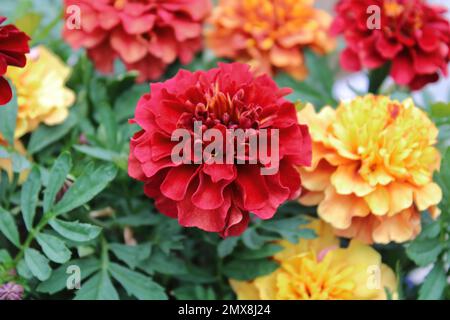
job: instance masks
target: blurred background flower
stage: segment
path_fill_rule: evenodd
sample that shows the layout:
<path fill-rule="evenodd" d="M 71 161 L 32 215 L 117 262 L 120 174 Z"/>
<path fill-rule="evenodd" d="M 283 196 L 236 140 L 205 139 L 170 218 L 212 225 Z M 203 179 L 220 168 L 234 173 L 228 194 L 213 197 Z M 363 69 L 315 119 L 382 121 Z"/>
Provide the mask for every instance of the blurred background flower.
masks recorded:
<path fill-rule="evenodd" d="M 257 74 L 266 73 L 273 76 L 277 71 L 283 70 L 298 79 L 303 79 L 308 75 L 303 52 L 306 48 L 310 48 L 319 54 L 324 54 L 334 49 L 334 40 L 328 36 L 328 31 L 331 21 L 331 16 L 324 11 L 313 8 L 313 0 L 280 0 L 276 1 L 264 0 L 221 0 L 214 10 L 210 21 L 212 25 L 206 32 L 207 41 L 209 46 L 217 56 L 231 59 L 250 64 Z"/>
<path fill-rule="evenodd" d="M 167 0 L 163 1 L 155 0 L 143 0 L 139 1 L 125 0 L 105 0 L 101 1 L 79 0 L 65 0 L 65 7 L 77 5 L 82 13 L 80 28 L 69 28 L 66 23 L 63 35 L 64 39 L 74 48 L 86 48 L 88 55 L 93 61 L 97 69 L 106 73 L 113 71 L 113 63 L 116 58 L 120 58 L 128 70 L 135 70 L 139 72 L 138 81 L 158 79 L 166 70 L 167 66 L 179 59 L 182 64 L 188 64 L 202 47 L 202 23 L 209 13 L 211 6 L 210 0 Z"/>
<path fill-rule="evenodd" d="M 16 68 L 8 70 L 7 77 L 15 86 L 17 93 L 18 110 L 15 137 L 20 138 L 25 134 L 34 130 L 38 127 L 41 122 L 51 126 L 62 123 L 68 116 L 68 110 L 75 101 L 75 95 L 73 91 L 64 86 L 71 72 L 70 68 L 63 63 L 60 58 L 46 48 L 40 46 L 33 49 L 27 57 L 28 62 L 25 68 L 21 69 Z"/>

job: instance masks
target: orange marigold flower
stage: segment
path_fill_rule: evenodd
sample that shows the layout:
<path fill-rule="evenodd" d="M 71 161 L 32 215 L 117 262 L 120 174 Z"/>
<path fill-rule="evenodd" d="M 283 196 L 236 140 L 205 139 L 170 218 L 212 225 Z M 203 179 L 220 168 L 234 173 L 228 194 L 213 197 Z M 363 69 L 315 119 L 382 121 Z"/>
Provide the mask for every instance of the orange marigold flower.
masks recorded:
<path fill-rule="evenodd" d="M 342 102 L 336 110 L 326 106 L 318 114 L 310 104 L 298 113 L 300 120 L 306 122 L 310 128 L 313 141 L 313 162 L 311 168 L 301 168 L 303 184 L 308 191 L 301 196 L 300 202 L 305 205 L 318 205 L 318 215 L 333 226 L 337 235 L 358 239 L 367 243 L 405 242 L 414 238 L 421 231 L 420 212 L 428 209 L 432 216 L 436 217 L 440 212 L 435 206 L 441 201 L 442 193 L 438 185 L 432 181 L 433 171 L 439 168 L 440 154 L 434 146 L 437 141 L 438 130 L 423 111 L 416 107 L 411 98 L 401 102 L 383 96 L 366 95 L 347 102 Z"/>
<path fill-rule="evenodd" d="M 333 40 L 329 38 L 328 32 L 331 22 L 331 18 L 327 12 L 313 8 L 314 0 L 221 0 L 218 6 L 214 9 L 211 20 L 212 27 L 207 32 L 207 40 L 209 47 L 213 49 L 218 56 L 232 59 L 252 65 L 256 73 L 265 73 L 272 75 L 277 71 L 282 70 L 287 72 L 299 80 L 306 77 L 307 71 L 304 61 L 303 49 L 310 47 L 320 55 L 331 51 L 335 45 Z"/>
<path fill-rule="evenodd" d="M 366 300 L 387 299 L 386 288 L 391 294 L 396 299 L 396 279 L 392 270 L 381 262 L 381 256 L 373 248 L 353 239 L 347 248 L 339 248 L 339 241 L 333 234 L 332 228 L 320 220 L 315 220 L 310 225 L 318 235 L 317 239 L 309 240 L 302 239 L 296 245 L 284 240 L 280 244 L 285 248 L 273 257 L 281 265 L 278 269 L 269 275 L 260 277 L 248 282 L 232 280 L 229 282 L 240 300 L 353 300 L 362 299 Z"/>

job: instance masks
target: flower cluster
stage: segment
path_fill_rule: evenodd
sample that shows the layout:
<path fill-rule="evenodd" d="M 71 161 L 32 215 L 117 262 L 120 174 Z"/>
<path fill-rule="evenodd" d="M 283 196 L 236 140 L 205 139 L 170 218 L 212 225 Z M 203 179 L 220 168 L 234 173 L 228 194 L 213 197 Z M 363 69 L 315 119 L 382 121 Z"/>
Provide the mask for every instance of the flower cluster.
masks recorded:
<path fill-rule="evenodd" d="M 320 54 L 326 53 L 334 49 L 334 41 L 328 35 L 328 29 L 331 23 L 331 18 L 326 12 L 316 9 L 312 6 L 313 1 L 307 0 L 281 0 L 277 1 L 265 0 L 221 0 L 219 4 L 214 10 L 211 20 L 212 26 L 207 33 L 208 44 L 218 56 L 232 59 L 250 64 L 258 74 L 266 73 L 270 75 L 282 70 L 299 79 L 306 78 L 307 72 L 303 52 L 306 48 L 310 48 Z"/>
<path fill-rule="evenodd" d="M 28 44 L 29 38 L 26 34 L 17 29 L 14 25 L 9 25 L 1 26 L 1 25 L 7 18 L 0 16 L 0 102 L 0 106 L 6 104 L 11 100 L 12 94 L 11 89 L 6 79 L 2 78 L 7 71 L 8 66 L 23 67 L 25 66 L 26 62 L 25 54 L 29 52 L 29 48 Z"/>
<path fill-rule="evenodd" d="M 300 196 L 301 182 L 296 166 L 310 165 L 311 153 L 311 142 L 307 127 L 297 123 L 295 105 L 283 98 L 287 91 L 278 88 L 274 81 L 267 76 L 254 77 L 247 65 L 236 63 L 231 64 L 219 64 L 218 68 L 193 73 L 182 70 L 173 78 L 165 82 L 151 85 L 151 93 L 142 97 L 137 106 L 134 121 L 143 129 L 131 139 L 131 149 L 129 161 L 129 175 L 145 182 L 145 193 L 156 200 L 156 207 L 163 213 L 178 220 L 182 226 L 194 226 L 210 232 L 217 232 L 224 236 L 241 234 L 248 225 L 250 211 L 262 219 L 268 219 L 272 217 L 279 205 L 285 201 Z M 261 166 L 269 164 L 259 155 L 256 163 L 237 164 L 234 153 L 232 163 L 216 163 L 188 164 L 172 162 L 172 153 L 177 143 L 171 139 L 173 131 L 180 128 L 188 130 L 195 144 L 207 145 L 211 142 L 204 136 L 194 135 L 194 124 L 197 120 L 204 127 L 217 129 L 225 134 L 232 129 L 247 129 L 258 136 L 261 129 L 279 129 L 279 169 L 274 175 L 260 175 Z M 251 155 L 247 153 L 241 157 L 248 159 Z"/>
<path fill-rule="evenodd" d="M 336 16 L 331 29 L 334 34 L 343 34 L 348 47 L 341 53 L 341 64 L 343 68 L 352 71 L 357 71 L 364 67 L 370 69 L 381 67 L 387 63 L 391 63 L 390 74 L 396 83 L 407 86 L 414 90 L 418 90 L 427 84 L 438 80 L 440 71 L 447 76 L 447 66 L 450 60 L 450 25 L 444 14 L 446 10 L 444 8 L 430 5 L 423 0 L 340 0 L 336 7 Z M 369 19 L 368 8 L 379 8 L 380 14 L 375 11 L 370 13 L 375 14 L 374 19 L 379 19 L 378 23 Z"/>
<path fill-rule="evenodd" d="M 163 74 L 167 67 L 178 58 L 183 64 L 190 63 L 195 53 L 201 49 L 202 23 L 211 9 L 210 0 L 164 0 L 104 0 L 100 1 L 82 0 L 65 0 L 65 7 L 78 6 L 82 14 L 79 19 L 80 26 L 66 24 L 63 34 L 64 39 L 74 48 L 86 48 L 89 56 L 93 61 L 98 70 L 107 73 L 113 71 L 113 63 L 116 58 L 120 58 L 128 70 L 138 70 L 140 81 L 157 79 Z M 70 12 L 65 19 L 71 20 Z"/>
<path fill-rule="evenodd" d="M 386 290 L 395 298 L 396 293 L 396 280 L 393 271 L 381 262 L 381 256 L 374 249 L 355 240 L 351 241 L 347 248 L 340 248 L 338 238 L 334 237 L 331 228 L 322 221 L 317 220 L 310 223 L 310 227 L 316 231 L 318 237 L 313 240 L 300 240 L 296 245 L 284 240 L 280 243 L 284 249 L 273 257 L 280 265 L 278 269 L 272 273 L 247 282 L 232 280 L 230 282 L 239 299 L 244 300 L 355 300 L 362 299 L 366 300 L 387 299 Z"/>
<path fill-rule="evenodd" d="M 31 53 L 27 57 L 27 64 L 25 68 L 21 69 L 14 68 L 7 71 L 7 77 L 15 85 L 17 93 L 18 109 L 17 121 L 15 137 L 19 138 L 28 133 L 36 129 L 41 122 L 47 125 L 55 125 L 64 122 L 68 115 L 68 108 L 71 107 L 75 100 L 75 94 L 69 89 L 64 86 L 70 74 L 70 68 L 65 65 L 57 56 L 44 47 L 37 47 L 32 49 Z"/>
<path fill-rule="evenodd" d="M 439 168 L 440 158 L 438 150 L 434 146 L 437 140 L 438 131 L 426 114 L 414 105 L 411 99 L 400 102 L 384 96 L 367 95 L 347 102 L 342 102 L 336 110 L 326 106 L 318 114 L 310 104 L 299 113 L 300 121 L 309 124 L 313 141 L 313 160 L 311 168 L 301 168 L 303 184 L 308 191 L 301 196 L 300 202 L 306 205 L 318 205 L 318 215 L 334 227 L 338 235 L 359 239 L 367 243 L 404 242 L 414 238 L 420 231 L 420 211 L 429 210 L 435 218 L 439 212 L 435 206 L 441 201 L 442 193 L 438 185 L 432 181 L 433 171 Z"/>

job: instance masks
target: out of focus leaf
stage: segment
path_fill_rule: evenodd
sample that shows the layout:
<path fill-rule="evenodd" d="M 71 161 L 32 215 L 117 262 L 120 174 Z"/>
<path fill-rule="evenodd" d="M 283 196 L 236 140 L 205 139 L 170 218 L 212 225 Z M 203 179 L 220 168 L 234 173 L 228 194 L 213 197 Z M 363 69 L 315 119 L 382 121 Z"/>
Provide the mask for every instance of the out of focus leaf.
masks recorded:
<path fill-rule="evenodd" d="M 20 245 L 19 233 L 13 217 L 9 212 L 4 209 L 0 207 L 0 230 L 6 238 L 10 241 L 17 247 L 21 246 Z"/>
<path fill-rule="evenodd" d="M 43 149 L 49 145 L 57 141 L 63 137 L 74 127 L 77 122 L 76 116 L 72 112 L 64 123 L 60 125 L 51 127 L 43 125 L 39 126 L 38 130 L 35 130 L 31 136 L 30 141 L 28 145 L 27 150 L 31 155 Z"/>
<path fill-rule="evenodd" d="M 27 248 L 24 255 L 25 261 L 29 269 L 35 277 L 42 281 L 47 280 L 50 276 L 52 271 L 49 265 L 49 260 L 38 251 L 31 248 Z"/>
<path fill-rule="evenodd" d="M 0 132 L 4 139 L 8 142 L 10 146 L 14 146 L 14 135 L 16 126 L 16 122 L 18 106 L 17 101 L 15 88 L 11 85 L 13 97 L 7 105 L 0 106 Z"/>
<path fill-rule="evenodd" d="M 81 289 L 76 292 L 75 300 L 118 300 L 119 296 L 117 292 L 112 283 L 111 279 L 106 271 L 100 271 L 89 279 L 84 283 L 82 285 Z"/>
<path fill-rule="evenodd" d="M 44 199 L 43 204 L 44 212 L 48 212 L 51 208 L 58 192 L 60 191 L 63 186 L 67 176 L 71 170 L 72 164 L 70 153 L 64 152 L 57 158 L 52 167 L 49 177 L 46 189 L 44 193 Z"/>
<path fill-rule="evenodd" d="M 266 259 L 262 259 L 258 260 L 234 260 L 224 265 L 224 273 L 227 277 L 238 280 L 251 280 L 264 275 L 270 274 L 278 268 L 278 264 L 274 261 Z"/>
<path fill-rule="evenodd" d="M 138 264 L 149 257 L 151 252 L 151 244 L 147 243 L 137 245 L 133 246 L 116 243 L 109 244 L 111 250 L 119 259 L 127 264 L 131 269 L 135 269 Z"/>
<path fill-rule="evenodd" d="M 39 192 L 41 188 L 41 177 L 39 169 L 35 166 L 32 170 L 23 186 L 21 194 L 21 206 L 22 214 L 27 230 L 31 230 L 36 211 L 38 200 Z"/>
<path fill-rule="evenodd" d="M 445 269 L 443 267 L 441 262 L 435 264 L 433 268 L 427 276 L 419 291 L 419 300 L 436 300 L 441 299 L 447 282 Z"/>

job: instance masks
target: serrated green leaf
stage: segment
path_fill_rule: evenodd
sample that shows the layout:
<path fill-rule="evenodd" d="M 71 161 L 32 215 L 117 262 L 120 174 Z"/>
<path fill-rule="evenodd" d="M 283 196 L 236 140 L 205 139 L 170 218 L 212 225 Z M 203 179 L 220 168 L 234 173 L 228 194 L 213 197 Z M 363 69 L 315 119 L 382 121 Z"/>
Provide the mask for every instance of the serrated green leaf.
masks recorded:
<path fill-rule="evenodd" d="M 84 283 L 82 284 L 81 289 L 76 292 L 75 300 L 118 300 L 119 298 L 118 294 L 112 283 L 111 279 L 106 271 L 100 271 Z"/>
<path fill-rule="evenodd" d="M 56 214 L 61 214 L 72 210 L 83 205 L 91 200 L 107 186 L 115 177 L 117 173 L 117 169 L 112 164 L 102 165 L 95 167 L 91 162 L 87 167 L 82 174 L 65 194 L 60 202 L 57 203 L 53 211 Z"/>
<path fill-rule="evenodd" d="M 427 276 L 419 291 L 419 300 L 436 300 L 441 299 L 445 288 L 447 283 L 446 274 L 445 270 L 442 265 L 439 261 L 433 268 Z"/>
<path fill-rule="evenodd" d="M 31 230 L 33 226 L 33 223 L 36 212 L 36 208 L 38 203 L 38 198 L 41 187 L 41 176 L 40 171 L 38 167 L 34 166 L 22 188 L 21 195 L 21 204 L 22 216 L 27 230 Z"/>
<path fill-rule="evenodd" d="M 67 272 L 67 268 L 70 266 L 75 266 L 79 267 L 81 273 L 80 280 L 84 280 L 91 275 L 100 268 L 100 262 L 96 259 L 90 258 L 92 259 L 84 259 L 72 260 L 66 263 L 53 271 L 51 277 L 45 281 L 40 283 L 36 290 L 39 292 L 53 294 L 62 290 L 66 288 L 69 275 Z"/>
<path fill-rule="evenodd" d="M 27 265 L 32 274 L 41 281 L 47 280 L 50 276 L 52 271 L 49 265 L 49 260 L 38 251 L 32 248 L 27 248 L 25 251 L 24 258 Z"/>
<path fill-rule="evenodd" d="M 66 246 L 64 242 L 55 236 L 43 233 L 41 233 L 36 236 L 36 239 L 45 254 L 50 260 L 61 264 L 67 262 L 71 257 L 71 252 Z"/>
<path fill-rule="evenodd" d="M 115 263 L 110 263 L 109 270 L 113 278 L 117 280 L 125 289 L 129 295 L 132 295 L 141 300 L 166 300 L 167 296 L 164 291 L 163 287 L 156 283 L 149 277 L 145 276 L 142 274 L 121 266 Z"/>
<path fill-rule="evenodd" d="M 0 207 L 0 230 L 7 239 L 13 243 L 16 247 L 20 246 L 19 232 L 14 219 L 12 215 L 7 211 Z"/>
<path fill-rule="evenodd" d="M 117 258 L 126 263 L 131 269 L 135 269 L 138 264 L 149 257 L 151 252 L 151 243 L 145 243 L 133 246 L 126 245 L 117 243 L 113 243 L 108 246 L 114 254 L 115 254 Z"/>
<path fill-rule="evenodd" d="M 52 207 L 53 203 L 55 200 L 56 196 L 63 186 L 67 176 L 72 168 L 72 160 L 69 152 L 64 152 L 57 158 L 52 167 L 49 176 L 47 186 L 44 193 L 44 199 L 43 204 L 44 212 L 48 212 Z"/>
<path fill-rule="evenodd" d="M 51 127 L 42 125 L 31 135 L 30 141 L 27 148 L 28 153 L 33 154 L 43 149 L 49 145 L 57 141 L 63 137 L 74 127 L 77 122 L 76 116 L 72 112 L 64 123 L 60 125 Z"/>
<path fill-rule="evenodd" d="M 58 219 L 52 219 L 49 223 L 52 228 L 62 236 L 70 240 L 77 242 L 84 242 L 92 240 L 96 238 L 101 232 L 101 228 L 93 225 L 84 223 L 80 223 L 77 221 L 65 221 Z"/>

